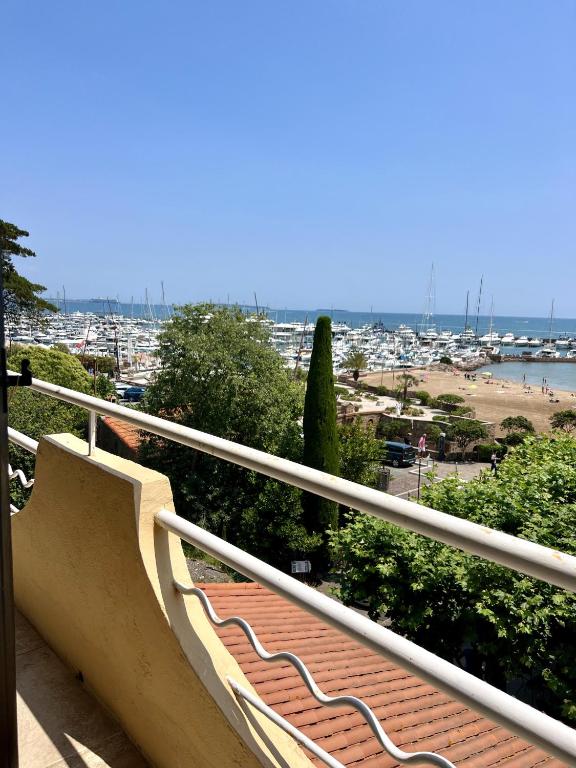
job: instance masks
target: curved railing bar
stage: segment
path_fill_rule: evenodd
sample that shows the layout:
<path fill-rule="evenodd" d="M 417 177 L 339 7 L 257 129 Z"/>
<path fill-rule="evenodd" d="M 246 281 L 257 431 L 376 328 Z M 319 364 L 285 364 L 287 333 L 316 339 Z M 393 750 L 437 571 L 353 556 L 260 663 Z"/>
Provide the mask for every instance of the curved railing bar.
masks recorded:
<path fill-rule="evenodd" d="M 228 676 L 227 680 L 236 695 L 241 701 L 241 705 L 247 703 L 259 711 L 283 730 L 290 735 L 299 743 L 317 757 L 330 768 L 346 768 L 346 766 L 323 749 L 314 741 L 267 705 L 256 695 L 239 685 L 232 677 Z"/>
<path fill-rule="evenodd" d="M 267 662 L 286 661 L 293 665 L 300 675 L 311 695 L 320 703 L 329 707 L 348 705 L 356 709 L 364 718 L 375 736 L 385 750 L 397 761 L 408 764 L 425 763 L 431 763 L 442 768 L 455 768 L 454 764 L 447 759 L 433 752 L 405 752 L 397 747 L 382 727 L 369 706 L 357 697 L 347 695 L 334 697 L 324 694 L 315 681 L 311 673 L 299 657 L 289 652 L 269 653 L 259 641 L 250 624 L 243 619 L 235 616 L 222 620 L 215 612 L 209 599 L 201 589 L 192 586 L 188 587 L 174 578 L 174 587 L 184 595 L 195 595 L 201 602 L 205 612 L 213 624 L 220 627 L 226 627 L 234 624 L 241 628 L 255 651 L 261 659 Z"/>
<path fill-rule="evenodd" d="M 28 480 L 24 472 L 20 469 L 13 470 L 10 464 L 8 464 L 8 470 L 9 480 L 18 479 L 24 489 L 29 489 L 34 483 L 34 477 Z"/>

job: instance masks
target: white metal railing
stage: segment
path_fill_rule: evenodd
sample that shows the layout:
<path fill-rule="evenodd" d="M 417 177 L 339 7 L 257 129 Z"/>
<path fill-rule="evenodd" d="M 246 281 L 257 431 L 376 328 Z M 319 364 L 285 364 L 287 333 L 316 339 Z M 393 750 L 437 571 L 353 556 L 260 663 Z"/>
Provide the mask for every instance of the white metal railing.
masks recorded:
<path fill-rule="evenodd" d="M 207 453 L 358 510 L 576 593 L 576 558 L 540 545 L 362 486 L 254 449 L 53 384 L 33 379 L 32 390 L 81 407 L 93 414 L 109 415 L 167 439 Z M 576 731 L 521 702 L 383 627 L 360 615 L 170 512 L 163 510 L 155 516 L 158 524 L 296 604 L 425 680 L 571 765 L 576 765 Z M 92 414 L 89 420 L 89 454 L 95 445 L 96 420 Z"/>
<path fill-rule="evenodd" d="M 296 487 L 316 494 L 436 540 L 571 591 L 576 592 L 576 557 L 571 556 L 466 520 L 366 487 L 255 449 L 119 405 L 33 378 L 32 389 L 101 415 L 116 417 L 143 430 L 258 472 Z M 91 418 L 92 432 L 89 437 L 89 444 L 93 443 L 94 422 Z"/>
<path fill-rule="evenodd" d="M 376 652 L 385 656 L 411 672 L 526 739 L 572 765 L 576 765 L 576 731 L 468 673 L 456 666 L 339 603 L 212 534 L 167 510 L 160 510 L 156 516 L 156 522 L 165 529 L 300 607 Z"/>
<path fill-rule="evenodd" d="M 34 454 L 37 452 L 38 442 L 19 432 L 11 428 L 8 428 L 8 435 L 10 441 Z M 32 487 L 34 483 L 34 478 L 28 479 L 22 470 L 19 469 L 13 470 L 11 465 L 8 463 L 8 474 L 9 480 L 18 479 L 24 489 L 28 489 Z M 10 509 L 11 514 L 16 514 L 20 510 L 11 502 Z"/>
<path fill-rule="evenodd" d="M 332 707 L 348 705 L 356 709 L 362 715 L 382 747 L 396 760 L 403 763 L 431 763 L 442 768 L 455 768 L 454 764 L 436 753 L 428 752 L 405 752 L 397 747 L 384 730 L 368 705 L 356 697 L 344 695 L 334 697 L 324 694 L 303 661 L 295 654 L 287 652 L 270 653 L 263 647 L 249 623 L 240 617 L 235 616 L 222 619 L 217 615 L 209 599 L 201 589 L 193 586 L 187 586 L 174 579 L 174 586 L 182 595 L 194 595 L 199 599 L 207 616 L 214 625 L 224 627 L 234 624 L 242 629 L 257 655 L 266 662 L 287 661 L 295 667 L 311 695 L 322 705 Z M 314 749 L 315 753 L 329 765 L 338 767 L 342 765 L 322 750 L 329 758 L 329 760 Z M 247 700 L 255 698 L 237 684 L 232 689 Z M 284 724 L 278 724 L 286 730 Z"/>

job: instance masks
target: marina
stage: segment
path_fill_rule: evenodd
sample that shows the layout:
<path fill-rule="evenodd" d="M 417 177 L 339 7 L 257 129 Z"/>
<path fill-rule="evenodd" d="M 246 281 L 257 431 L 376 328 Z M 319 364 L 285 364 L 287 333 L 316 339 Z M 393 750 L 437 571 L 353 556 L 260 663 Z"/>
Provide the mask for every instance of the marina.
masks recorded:
<path fill-rule="evenodd" d="M 433 317 L 428 314 L 421 324 L 400 322 L 406 315 L 381 315 L 378 319 L 370 312 L 371 322 L 358 322 L 366 319 L 366 314 L 336 310 L 332 325 L 334 373 L 340 374 L 349 368 L 348 359 L 352 354 L 360 354 L 362 361 L 361 369 L 369 372 L 424 368 L 444 362 L 469 370 L 489 365 L 503 365 L 502 370 L 516 370 L 505 366 L 515 365 L 531 369 L 530 380 L 537 376 L 541 366 L 550 363 L 571 363 L 576 361 L 576 332 L 564 331 L 552 338 L 550 321 L 543 318 L 511 322 L 503 332 L 496 332 L 492 316 L 486 330 L 484 317 L 477 333 L 467 324 L 458 332 L 459 316 Z M 45 315 L 40 322 L 21 321 L 17 324 L 6 324 L 6 344 L 28 344 L 61 348 L 85 358 L 114 357 L 117 373 L 139 373 L 144 382 L 158 366 L 159 335 L 175 310 L 165 305 L 129 304 L 129 314 L 117 313 L 115 309 L 127 310 L 126 304 L 95 300 L 89 304 L 93 311 L 74 310 Z M 315 325 L 312 312 L 305 314 L 303 320 L 278 320 L 279 311 L 258 312 L 245 306 L 246 318 L 267 328 L 271 342 L 288 368 L 306 370 L 309 366 Z M 518 332 L 518 327 L 527 324 L 535 327 L 534 336 Z M 576 329 L 576 321 L 562 321 Z M 296 314 L 297 310 L 285 310 L 283 315 Z M 66 309 L 73 307 L 74 302 L 68 302 Z M 547 335 L 544 326 L 547 321 L 549 326 Z"/>

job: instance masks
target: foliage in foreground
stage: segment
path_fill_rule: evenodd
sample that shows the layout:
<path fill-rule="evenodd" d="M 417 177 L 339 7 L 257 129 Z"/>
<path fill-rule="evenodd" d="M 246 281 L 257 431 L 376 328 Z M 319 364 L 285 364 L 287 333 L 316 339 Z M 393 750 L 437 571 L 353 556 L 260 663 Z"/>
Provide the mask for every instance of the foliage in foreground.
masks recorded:
<path fill-rule="evenodd" d="M 36 440 L 46 434 L 69 432 L 82 437 L 87 421 L 87 413 L 82 409 L 35 392 L 28 388 L 10 388 L 8 405 L 10 426 Z M 56 350 L 30 346 L 13 346 L 7 359 L 9 369 L 19 372 L 22 359 L 30 359 L 30 368 L 34 376 L 54 384 L 67 387 L 85 393 L 90 393 L 91 379 L 78 360 L 72 355 Z M 10 444 L 10 461 L 13 467 L 22 469 L 28 478 L 34 476 L 35 457 L 26 451 Z M 14 503 L 19 507 L 27 500 L 30 492 L 22 490 L 17 480 L 11 482 L 11 495 Z"/>
<path fill-rule="evenodd" d="M 576 595 L 372 518 L 356 513 L 350 516 L 347 527 L 332 535 L 334 555 L 342 567 L 341 596 L 347 604 L 366 599 L 372 618 L 385 614 L 392 620 L 393 628 L 432 651 L 503 688 L 507 681 L 521 680 L 521 695 L 534 705 L 569 721 L 576 721 Z M 567 435 L 556 439 L 529 437 L 502 462 L 497 478 L 486 473 L 464 485 L 455 476 L 422 491 L 423 504 L 576 556 L 576 441 Z"/>

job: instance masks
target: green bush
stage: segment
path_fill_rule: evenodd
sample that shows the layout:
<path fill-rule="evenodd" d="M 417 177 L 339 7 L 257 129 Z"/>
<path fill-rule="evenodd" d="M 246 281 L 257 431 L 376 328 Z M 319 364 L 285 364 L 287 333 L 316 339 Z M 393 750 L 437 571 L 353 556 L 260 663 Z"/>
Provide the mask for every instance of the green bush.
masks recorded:
<path fill-rule="evenodd" d="M 346 399 L 349 399 L 350 395 L 350 391 L 345 387 L 339 386 L 335 386 L 334 389 L 336 395 L 340 395 L 342 397 Z"/>
<path fill-rule="evenodd" d="M 447 394 L 442 394 L 438 395 L 436 399 L 438 402 L 456 405 L 465 402 L 465 398 L 459 395 L 450 393 L 445 393 Z"/>
<path fill-rule="evenodd" d="M 494 452 L 500 459 L 505 455 L 507 450 L 505 446 L 499 443 L 491 443 L 479 444 L 475 446 L 474 450 L 478 462 L 487 463 L 491 462 L 491 457 Z"/>
<path fill-rule="evenodd" d="M 475 417 L 475 410 L 470 406 L 466 405 L 464 406 L 458 406 L 451 411 L 451 415 L 457 416 L 468 417 Z"/>
<path fill-rule="evenodd" d="M 440 364 L 448 365 L 452 365 L 452 359 L 448 356 L 442 356 L 439 361 Z"/>
<path fill-rule="evenodd" d="M 527 436 L 527 432 L 513 432 L 504 437 L 503 441 L 507 446 L 511 447 L 516 446 L 521 444 Z"/>
<path fill-rule="evenodd" d="M 409 416 L 421 416 L 425 413 L 424 412 L 421 408 L 410 406 L 409 407 L 403 409 L 403 414 Z"/>
<path fill-rule="evenodd" d="M 421 389 L 420 391 L 416 391 L 412 393 L 414 398 L 419 400 L 421 405 L 425 406 L 429 405 L 429 404 L 432 399 L 430 393 Z"/>
<path fill-rule="evenodd" d="M 384 386 L 377 386 L 376 389 L 376 394 L 379 396 L 386 396 L 388 393 L 388 389 Z"/>

